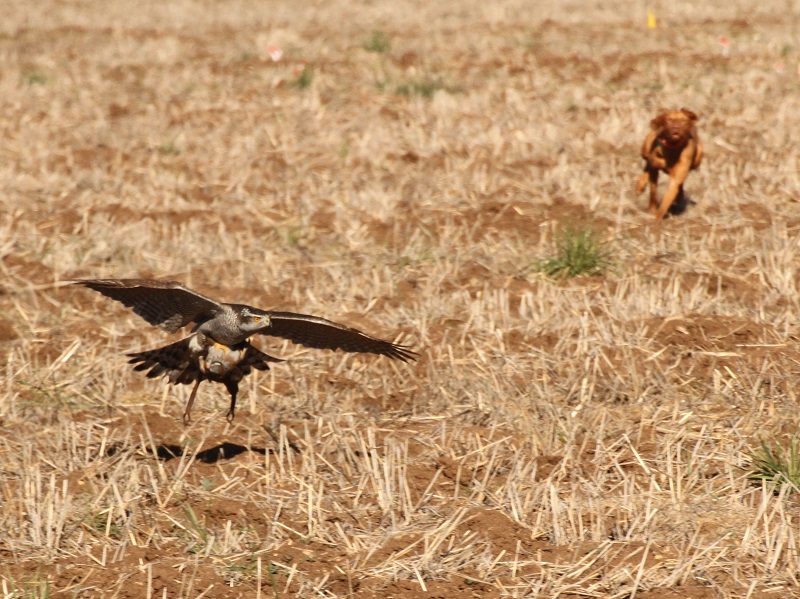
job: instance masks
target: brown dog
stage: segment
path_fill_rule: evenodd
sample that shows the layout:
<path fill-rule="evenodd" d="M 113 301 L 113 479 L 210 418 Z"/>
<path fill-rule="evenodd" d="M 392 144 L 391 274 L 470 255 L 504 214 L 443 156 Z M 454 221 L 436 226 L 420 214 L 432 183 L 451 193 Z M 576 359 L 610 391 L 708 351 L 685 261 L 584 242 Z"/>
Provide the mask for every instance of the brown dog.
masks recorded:
<path fill-rule="evenodd" d="M 655 215 L 658 220 L 662 219 L 676 200 L 683 204 L 684 198 L 683 184 L 689 172 L 700 165 L 703 154 L 703 147 L 696 130 L 697 115 L 683 107 L 680 111 L 664 112 L 651 121 L 652 130 L 643 143 L 641 154 L 645 161 L 644 170 L 636 186 L 637 195 L 641 193 L 649 182 L 650 186 L 649 212 Z M 669 186 L 660 204 L 657 199 L 657 185 L 660 170 L 666 172 L 670 178 Z"/>

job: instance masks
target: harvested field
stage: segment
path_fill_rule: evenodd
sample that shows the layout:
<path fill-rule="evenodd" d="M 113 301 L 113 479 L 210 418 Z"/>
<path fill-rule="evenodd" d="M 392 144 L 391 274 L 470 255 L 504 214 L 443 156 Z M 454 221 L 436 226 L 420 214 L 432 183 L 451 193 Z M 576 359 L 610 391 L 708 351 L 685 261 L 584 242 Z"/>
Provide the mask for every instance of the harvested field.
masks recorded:
<path fill-rule="evenodd" d="M 361 599 L 483 597 L 750 598 L 800 597 L 800 502 L 796 488 L 752 481 L 752 457 L 762 446 L 787 447 L 798 432 L 800 189 L 800 8 L 797 2 L 653 2 L 654 29 L 641 1 L 331 2 L 6 0 L 0 8 L 0 502 L 0 590 L 3 598 L 222 598 L 351 597 Z M 169 386 L 132 371 L 123 354 L 176 340 L 106 298 L 65 281 L 97 277 L 169 277 L 220 300 L 323 316 L 417 348 L 417 363 L 306 349 L 275 338 L 258 337 L 253 344 L 288 361 L 244 380 L 236 420 L 225 421 L 228 398 L 222 385 L 202 384 L 190 426 L 180 420 L 190 388 Z M 695 110 L 707 156 L 686 182 L 691 200 L 683 213 L 656 224 L 632 189 L 641 169 L 639 147 L 660 108 Z M 614 265 L 602 275 L 553 280 L 536 271 L 569 226 L 592 228 L 607 244 Z"/>

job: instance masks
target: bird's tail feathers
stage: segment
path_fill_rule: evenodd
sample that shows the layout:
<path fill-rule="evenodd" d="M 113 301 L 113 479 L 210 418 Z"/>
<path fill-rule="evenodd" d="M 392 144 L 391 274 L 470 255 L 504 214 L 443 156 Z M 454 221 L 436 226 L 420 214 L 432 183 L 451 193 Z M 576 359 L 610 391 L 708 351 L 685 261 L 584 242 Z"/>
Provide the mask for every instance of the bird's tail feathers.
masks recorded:
<path fill-rule="evenodd" d="M 192 359 L 190 344 L 191 336 L 169 345 L 147 351 L 128 353 L 129 363 L 134 364 L 134 371 L 146 371 L 147 378 L 154 378 L 166 375 L 172 384 L 190 384 L 199 379 L 219 380 L 214 374 L 201 372 L 197 361 Z M 245 356 L 237 366 L 242 376 L 246 376 L 253 369 L 264 371 L 269 370 L 269 363 L 275 363 L 284 361 L 264 353 L 247 342 L 244 342 L 230 348 L 234 350 L 246 349 Z"/>
<path fill-rule="evenodd" d="M 189 344 L 191 336 L 166 346 L 140 352 L 129 353 L 129 363 L 134 364 L 134 371 L 147 371 L 146 376 L 152 378 L 167 375 L 172 384 L 189 384 L 195 382 L 200 375 L 197 363 L 192 361 Z"/>

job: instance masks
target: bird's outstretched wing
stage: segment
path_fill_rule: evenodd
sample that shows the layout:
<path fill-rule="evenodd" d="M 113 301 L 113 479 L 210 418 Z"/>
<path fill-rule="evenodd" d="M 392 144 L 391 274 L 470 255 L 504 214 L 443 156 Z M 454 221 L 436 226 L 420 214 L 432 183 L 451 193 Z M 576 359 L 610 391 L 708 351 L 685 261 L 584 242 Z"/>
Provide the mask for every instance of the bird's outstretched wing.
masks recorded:
<path fill-rule="evenodd" d="M 74 284 L 83 285 L 121 303 L 130 308 L 150 324 L 172 333 L 192 322 L 199 323 L 211 318 L 223 309 L 219 303 L 183 286 L 179 282 L 144 279 L 93 279 L 74 281 Z"/>
<path fill-rule="evenodd" d="M 382 355 L 405 362 L 416 359 L 417 354 L 406 347 L 373 337 L 354 328 L 339 324 L 320 317 L 295 313 L 268 311 L 269 325 L 259 332 L 266 335 L 280 337 L 305 346 L 313 348 L 334 350 L 339 349 L 349 352 L 372 353 Z"/>

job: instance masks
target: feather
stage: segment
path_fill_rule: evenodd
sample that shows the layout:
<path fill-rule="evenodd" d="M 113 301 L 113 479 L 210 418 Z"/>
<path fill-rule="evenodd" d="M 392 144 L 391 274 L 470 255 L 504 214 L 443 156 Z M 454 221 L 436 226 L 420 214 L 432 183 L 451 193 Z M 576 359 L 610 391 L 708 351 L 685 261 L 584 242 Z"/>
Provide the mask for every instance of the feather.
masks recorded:
<path fill-rule="evenodd" d="M 417 354 L 405 346 L 375 338 L 356 329 L 319 317 L 288 312 L 268 312 L 269 320 L 268 327 L 260 332 L 266 335 L 280 337 L 311 348 L 335 350 L 339 349 L 350 352 L 379 354 L 406 362 L 415 359 Z"/>
<path fill-rule="evenodd" d="M 200 323 L 210 319 L 223 310 L 222 306 L 217 302 L 185 287 L 174 281 L 162 281 L 146 279 L 96 279 L 92 280 L 78 280 L 73 283 L 85 286 L 121 303 L 132 310 L 150 324 L 172 333 L 193 322 Z"/>

